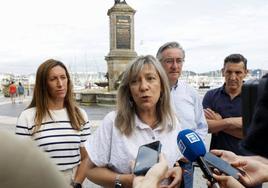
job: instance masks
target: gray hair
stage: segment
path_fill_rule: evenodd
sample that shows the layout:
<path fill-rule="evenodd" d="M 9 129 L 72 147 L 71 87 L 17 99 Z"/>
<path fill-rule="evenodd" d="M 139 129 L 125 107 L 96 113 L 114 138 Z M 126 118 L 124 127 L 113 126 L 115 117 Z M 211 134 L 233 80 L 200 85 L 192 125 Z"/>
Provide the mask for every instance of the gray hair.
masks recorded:
<path fill-rule="evenodd" d="M 162 55 L 162 52 L 167 49 L 177 48 L 181 50 L 183 54 L 183 59 L 185 59 L 185 52 L 183 48 L 178 42 L 172 41 L 173 42 L 168 42 L 164 44 L 159 48 L 157 52 L 156 57 L 161 63 L 163 59 Z"/>
<path fill-rule="evenodd" d="M 119 87 L 117 95 L 117 113 L 115 121 L 115 124 L 122 134 L 124 134 L 128 136 L 131 135 L 136 125 L 135 124 L 136 105 L 132 97 L 130 89 L 130 83 L 136 78 L 139 73 L 143 68 L 145 64 L 153 65 L 160 78 L 161 86 L 161 94 L 156 106 L 157 115 L 158 119 L 158 126 L 162 128 L 162 130 L 172 130 L 175 126 L 176 122 L 174 112 L 173 114 L 172 108 L 170 104 L 170 91 L 168 79 L 164 69 L 161 64 L 156 58 L 151 55 L 147 55 L 145 56 L 140 56 L 136 58 L 133 62 L 129 63 L 123 75 L 122 80 Z"/>

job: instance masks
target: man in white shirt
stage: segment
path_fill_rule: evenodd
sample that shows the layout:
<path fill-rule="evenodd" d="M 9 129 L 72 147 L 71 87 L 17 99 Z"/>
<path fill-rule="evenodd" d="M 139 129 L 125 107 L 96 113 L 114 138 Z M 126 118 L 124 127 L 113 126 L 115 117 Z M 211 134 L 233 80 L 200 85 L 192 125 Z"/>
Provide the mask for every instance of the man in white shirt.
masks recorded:
<path fill-rule="evenodd" d="M 185 52 L 180 44 L 176 42 L 169 42 L 162 45 L 159 49 L 156 56 L 161 63 L 166 72 L 169 79 L 170 86 L 171 92 L 172 104 L 176 113 L 176 115 L 181 124 L 182 129 L 190 129 L 194 131 L 204 140 L 207 135 L 208 131 L 208 126 L 204 114 L 201 100 L 196 90 L 186 83 L 178 79 L 181 76 L 183 64 L 185 59 Z M 188 188 L 193 188 L 193 171 L 192 164 L 184 159 L 179 160 L 185 163 L 182 167 L 186 170 L 184 174 L 184 186 Z"/>

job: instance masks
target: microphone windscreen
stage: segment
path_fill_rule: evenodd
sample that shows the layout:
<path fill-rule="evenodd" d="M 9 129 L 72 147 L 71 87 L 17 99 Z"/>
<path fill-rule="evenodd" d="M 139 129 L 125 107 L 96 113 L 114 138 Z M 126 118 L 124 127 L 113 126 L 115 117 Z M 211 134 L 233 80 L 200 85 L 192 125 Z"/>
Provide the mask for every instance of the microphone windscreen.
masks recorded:
<path fill-rule="evenodd" d="M 180 131 L 177 138 L 177 144 L 179 148 L 179 149 L 185 158 L 186 157 L 189 161 L 193 162 L 196 161 L 198 157 L 203 156 L 205 155 L 206 151 L 205 146 L 202 140 L 198 135 L 198 134 L 193 131 L 189 129 L 185 129 L 185 130 Z"/>

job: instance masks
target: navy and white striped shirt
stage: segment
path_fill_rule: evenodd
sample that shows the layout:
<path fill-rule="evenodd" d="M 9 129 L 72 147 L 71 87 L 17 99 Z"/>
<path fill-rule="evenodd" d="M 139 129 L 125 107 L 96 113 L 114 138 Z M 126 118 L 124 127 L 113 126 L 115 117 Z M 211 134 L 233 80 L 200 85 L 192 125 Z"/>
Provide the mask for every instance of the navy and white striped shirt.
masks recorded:
<path fill-rule="evenodd" d="M 59 110 L 50 110 L 52 118 L 49 117 L 49 116 L 43 119 L 42 124 L 39 130 L 35 133 L 33 133 L 35 125 L 34 120 L 36 109 L 34 108 L 30 108 L 22 112 L 18 119 L 16 127 L 16 134 L 22 136 L 27 137 L 31 137 L 43 151 L 47 152 L 50 157 L 51 157 L 53 162 L 57 165 L 59 170 L 65 170 L 70 169 L 80 164 L 81 157 L 80 156 L 80 147 L 84 147 L 85 142 L 90 134 L 90 128 L 88 118 L 86 112 L 82 109 L 80 109 L 86 123 L 82 125 L 80 131 L 73 129 L 70 123 L 66 108 Z"/>

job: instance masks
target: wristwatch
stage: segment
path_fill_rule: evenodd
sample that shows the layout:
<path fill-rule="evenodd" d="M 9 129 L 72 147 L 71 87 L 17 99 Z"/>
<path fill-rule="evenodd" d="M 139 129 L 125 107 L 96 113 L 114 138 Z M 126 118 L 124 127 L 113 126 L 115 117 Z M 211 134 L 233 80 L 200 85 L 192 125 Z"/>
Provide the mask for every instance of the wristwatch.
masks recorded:
<path fill-rule="evenodd" d="M 82 188 L 82 185 L 81 184 L 76 182 L 72 182 L 71 185 L 73 188 Z"/>
<path fill-rule="evenodd" d="M 122 183 L 120 181 L 120 174 L 117 174 L 115 180 L 115 188 L 122 188 Z"/>

